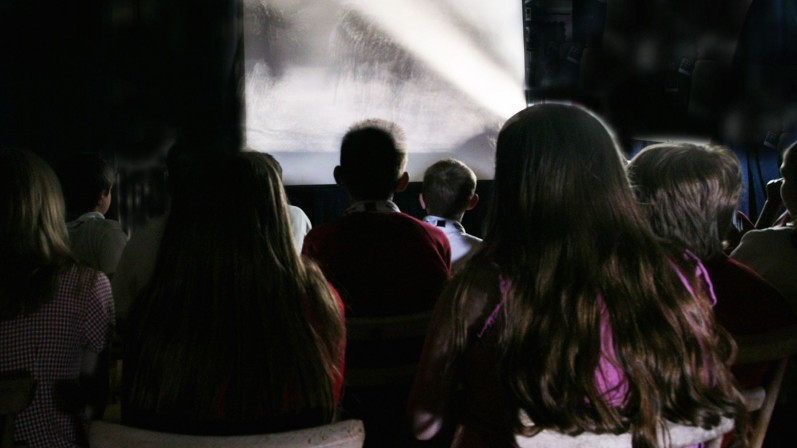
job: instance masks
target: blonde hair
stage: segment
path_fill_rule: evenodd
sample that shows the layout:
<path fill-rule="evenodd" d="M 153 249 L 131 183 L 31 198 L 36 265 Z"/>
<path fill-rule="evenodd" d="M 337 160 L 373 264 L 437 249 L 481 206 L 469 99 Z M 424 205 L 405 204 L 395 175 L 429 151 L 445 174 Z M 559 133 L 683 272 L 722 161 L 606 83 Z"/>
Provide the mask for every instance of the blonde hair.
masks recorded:
<path fill-rule="evenodd" d="M 70 251 L 65 220 L 65 206 L 59 182 L 53 171 L 45 161 L 27 151 L 13 149 L 0 152 L 0 318 L 12 318 L 21 313 L 26 314 L 34 312 L 41 305 L 52 299 L 57 283 L 58 274 L 75 263 Z"/>

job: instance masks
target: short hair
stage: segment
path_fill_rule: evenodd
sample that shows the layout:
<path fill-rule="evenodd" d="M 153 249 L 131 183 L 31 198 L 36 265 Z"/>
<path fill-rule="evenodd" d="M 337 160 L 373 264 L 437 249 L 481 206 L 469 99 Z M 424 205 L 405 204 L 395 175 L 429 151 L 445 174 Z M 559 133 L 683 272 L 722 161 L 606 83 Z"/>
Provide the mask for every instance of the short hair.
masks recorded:
<path fill-rule="evenodd" d="M 403 132 L 399 126 L 389 121 L 377 119 L 370 119 L 354 124 L 343 137 L 341 144 L 340 167 L 345 180 L 345 184 L 351 195 L 363 199 L 386 199 L 394 192 L 406 164 L 407 157 Z"/>
<path fill-rule="evenodd" d="M 739 161 L 733 152 L 721 146 L 680 143 L 665 143 L 648 146 L 632 159 L 627 168 L 634 192 L 655 233 L 676 250 L 689 250 L 702 259 L 709 260 L 719 255 L 723 249 L 723 240 L 732 223 L 742 187 L 742 175 Z"/>
<path fill-rule="evenodd" d="M 476 175 L 469 167 L 459 160 L 449 158 L 437 162 L 430 166 L 424 173 L 422 192 L 428 213 L 450 219 L 465 211 L 475 192 L 477 181 Z"/>
<path fill-rule="evenodd" d="M 58 164 L 57 171 L 66 203 L 67 219 L 71 220 L 93 209 L 97 203 L 99 195 L 110 190 L 115 180 L 115 174 L 112 168 L 101 158 L 97 154 L 89 153 L 80 153 L 69 157 Z"/>

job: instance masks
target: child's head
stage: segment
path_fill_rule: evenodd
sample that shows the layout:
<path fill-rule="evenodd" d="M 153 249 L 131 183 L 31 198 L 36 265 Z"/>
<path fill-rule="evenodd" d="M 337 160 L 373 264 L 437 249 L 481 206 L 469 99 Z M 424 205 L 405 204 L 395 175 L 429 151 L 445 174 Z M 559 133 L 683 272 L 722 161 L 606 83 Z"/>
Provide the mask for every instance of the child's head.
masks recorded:
<path fill-rule="evenodd" d="M 732 224 L 742 186 L 742 175 L 739 162 L 733 152 L 721 146 L 707 146 L 684 143 L 666 143 L 648 146 L 632 159 L 627 168 L 636 197 L 654 232 L 679 252 L 688 249 L 702 259 L 711 259 L 722 253 L 723 239 Z"/>
<path fill-rule="evenodd" d="M 785 150 L 782 164 L 780 170 L 783 181 L 781 188 L 781 196 L 784 203 L 793 220 L 797 219 L 797 141 Z"/>
<path fill-rule="evenodd" d="M 108 164 L 96 154 L 85 153 L 74 155 L 63 161 L 58 166 L 58 176 L 63 189 L 67 210 L 67 218 L 72 220 L 84 213 L 95 211 L 105 214 L 110 206 L 111 198 L 111 191 L 115 178 L 114 172 Z"/>
<path fill-rule="evenodd" d="M 383 120 L 371 119 L 357 123 L 351 127 L 344 137 L 341 144 L 340 165 L 334 169 L 335 178 L 337 183 L 347 188 L 351 196 L 360 200 L 377 200 L 390 199 L 394 193 L 405 189 L 408 177 L 404 171 L 407 159 L 403 131 L 394 123 Z"/>
<path fill-rule="evenodd" d="M 450 158 L 439 161 L 432 165 L 425 171 L 420 199 L 422 205 L 426 210 L 428 214 L 442 217 L 447 219 L 460 220 L 465 211 L 472 209 L 478 201 L 478 197 L 475 193 L 477 180 L 473 171 L 465 164 L 455 159 Z"/>
<path fill-rule="evenodd" d="M 485 238 L 511 251 L 534 244 L 542 233 L 551 241 L 568 242 L 568 246 L 591 247 L 595 239 L 595 233 L 605 228 L 609 231 L 616 226 L 617 221 L 634 215 L 637 211 L 632 206 L 633 198 L 625 176 L 622 156 L 612 133 L 599 118 L 581 107 L 556 103 L 544 103 L 529 107 L 509 119 L 503 127 L 497 140 L 494 190 Z"/>
<path fill-rule="evenodd" d="M 0 244 L 2 256 L 17 257 L 20 264 L 39 263 L 43 266 L 53 259 L 69 253 L 68 239 L 64 216 L 64 201 L 57 177 L 48 164 L 33 153 L 20 150 L 0 150 L 0 231 Z"/>

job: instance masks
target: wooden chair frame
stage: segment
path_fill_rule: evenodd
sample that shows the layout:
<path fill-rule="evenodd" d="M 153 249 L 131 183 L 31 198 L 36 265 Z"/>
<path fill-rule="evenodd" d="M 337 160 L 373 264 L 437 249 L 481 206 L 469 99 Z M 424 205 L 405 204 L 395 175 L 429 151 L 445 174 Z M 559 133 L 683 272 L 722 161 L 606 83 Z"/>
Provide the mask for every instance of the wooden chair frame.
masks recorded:
<path fill-rule="evenodd" d="M 322 426 L 287 432 L 259 435 L 227 436 L 204 436 L 177 434 L 152 431 L 101 421 L 92 422 L 89 432 L 89 443 L 92 448 L 359 448 L 363 446 L 365 436 L 363 424 L 358 420 L 347 420 Z"/>
<path fill-rule="evenodd" d="M 748 412 L 758 412 L 751 422 L 752 436 L 748 448 L 760 448 L 763 444 L 766 434 L 779 393 L 790 357 L 797 354 L 797 325 L 780 328 L 763 333 L 734 336 L 738 349 L 735 364 L 745 364 L 772 361 L 776 361 L 776 366 L 765 386 L 742 391 L 742 395 Z"/>

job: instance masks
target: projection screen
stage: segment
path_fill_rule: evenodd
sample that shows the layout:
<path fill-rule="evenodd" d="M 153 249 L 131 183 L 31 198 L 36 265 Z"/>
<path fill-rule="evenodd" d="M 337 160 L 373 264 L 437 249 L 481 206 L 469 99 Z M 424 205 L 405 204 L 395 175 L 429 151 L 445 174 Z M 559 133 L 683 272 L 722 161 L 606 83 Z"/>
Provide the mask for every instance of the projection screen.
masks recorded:
<path fill-rule="evenodd" d="M 396 122 L 405 130 L 409 154 L 408 170 L 413 180 L 420 180 L 427 165 L 446 157 L 455 157 L 470 165 L 481 179 L 492 177 L 494 139 L 503 121 L 525 106 L 523 87 L 523 36 L 520 0 L 244 0 L 246 135 L 247 147 L 271 153 L 283 164 L 285 184 L 333 184 L 332 171 L 337 162 L 340 140 L 350 125 L 366 118 L 382 118 Z"/>

